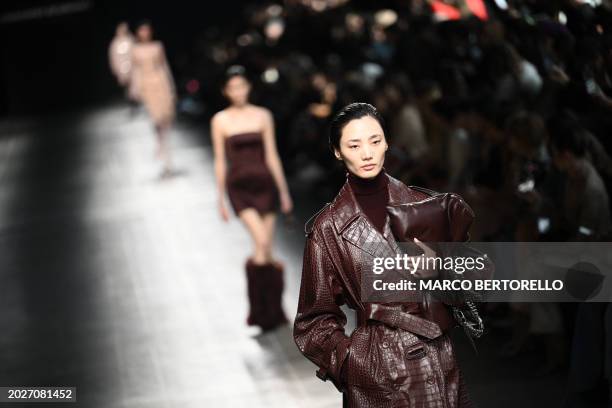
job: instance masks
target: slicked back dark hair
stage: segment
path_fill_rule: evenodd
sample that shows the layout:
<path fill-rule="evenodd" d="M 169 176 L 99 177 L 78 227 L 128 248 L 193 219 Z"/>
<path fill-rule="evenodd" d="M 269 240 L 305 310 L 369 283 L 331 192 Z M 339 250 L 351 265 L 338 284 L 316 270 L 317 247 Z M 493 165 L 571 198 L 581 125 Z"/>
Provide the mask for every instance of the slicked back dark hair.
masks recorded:
<path fill-rule="evenodd" d="M 343 129 L 350 121 L 362 118 L 362 117 L 369 116 L 377 120 L 384 132 L 386 133 L 384 120 L 382 116 L 374 106 L 370 104 L 361 102 L 356 102 L 346 106 L 338 112 L 331 122 L 329 134 L 329 144 L 332 151 L 335 149 L 340 149 L 340 141 Z"/>
<path fill-rule="evenodd" d="M 149 26 L 152 30 L 153 28 L 152 21 L 149 19 L 145 18 L 138 21 L 135 26 L 135 30 L 137 31 L 140 27 L 145 26 Z"/>
<path fill-rule="evenodd" d="M 239 65 L 233 65 L 229 67 L 228 67 L 225 73 L 222 83 L 222 88 L 224 88 L 231 79 L 235 77 L 240 77 L 244 78 L 247 82 L 250 82 L 246 72 L 246 70 L 243 66 Z"/>

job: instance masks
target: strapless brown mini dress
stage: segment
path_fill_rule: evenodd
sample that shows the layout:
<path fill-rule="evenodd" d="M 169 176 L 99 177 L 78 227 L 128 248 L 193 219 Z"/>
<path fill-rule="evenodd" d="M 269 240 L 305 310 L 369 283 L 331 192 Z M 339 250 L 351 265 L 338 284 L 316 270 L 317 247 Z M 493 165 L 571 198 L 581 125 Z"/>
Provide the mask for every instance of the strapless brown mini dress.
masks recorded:
<path fill-rule="evenodd" d="M 243 209 L 253 208 L 261 214 L 277 211 L 279 204 L 278 191 L 272 175 L 265 161 L 265 155 L 262 136 L 261 132 L 248 132 L 225 137 L 225 149 L 229 165 L 226 181 L 226 186 L 230 202 L 234 211 L 238 215 Z"/>

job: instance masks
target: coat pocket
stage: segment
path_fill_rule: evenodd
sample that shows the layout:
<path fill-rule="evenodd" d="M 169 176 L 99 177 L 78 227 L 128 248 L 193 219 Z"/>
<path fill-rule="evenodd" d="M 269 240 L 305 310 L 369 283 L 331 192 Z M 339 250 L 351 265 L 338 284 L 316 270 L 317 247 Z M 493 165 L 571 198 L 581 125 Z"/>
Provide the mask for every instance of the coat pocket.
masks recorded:
<path fill-rule="evenodd" d="M 431 350 L 428 344 L 419 340 L 404 345 L 404 359 L 401 365 L 401 374 L 397 384 L 398 398 L 411 402 L 412 406 L 421 406 L 427 401 L 432 404 L 426 406 L 436 407 L 441 406 L 440 396 L 439 389 L 436 380 L 434 362 L 430 355 Z"/>
<path fill-rule="evenodd" d="M 346 363 L 346 383 L 368 388 L 386 389 L 385 385 L 389 385 L 397 383 L 399 376 L 398 363 L 403 359 L 403 348 L 397 331 L 381 326 L 365 326 L 357 329 L 351 336 L 351 342 Z"/>

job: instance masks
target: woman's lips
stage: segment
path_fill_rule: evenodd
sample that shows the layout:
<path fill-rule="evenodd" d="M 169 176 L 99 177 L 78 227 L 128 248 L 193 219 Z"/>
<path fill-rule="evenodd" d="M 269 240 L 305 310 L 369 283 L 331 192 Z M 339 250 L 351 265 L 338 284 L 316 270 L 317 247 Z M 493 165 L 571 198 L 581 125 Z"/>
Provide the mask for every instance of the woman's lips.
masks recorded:
<path fill-rule="evenodd" d="M 374 169 L 377 166 L 374 164 L 367 164 L 369 165 L 365 165 L 361 167 L 362 169 L 366 171 L 370 171 Z"/>

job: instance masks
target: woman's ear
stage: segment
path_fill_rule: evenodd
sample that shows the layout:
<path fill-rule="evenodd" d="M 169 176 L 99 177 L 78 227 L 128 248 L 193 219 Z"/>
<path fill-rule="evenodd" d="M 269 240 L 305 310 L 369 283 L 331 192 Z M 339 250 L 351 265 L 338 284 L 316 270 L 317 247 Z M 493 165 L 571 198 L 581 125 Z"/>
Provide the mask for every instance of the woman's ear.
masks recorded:
<path fill-rule="evenodd" d="M 334 154 L 337 160 L 341 160 L 341 161 L 343 160 L 340 153 L 338 149 L 334 148 Z"/>

